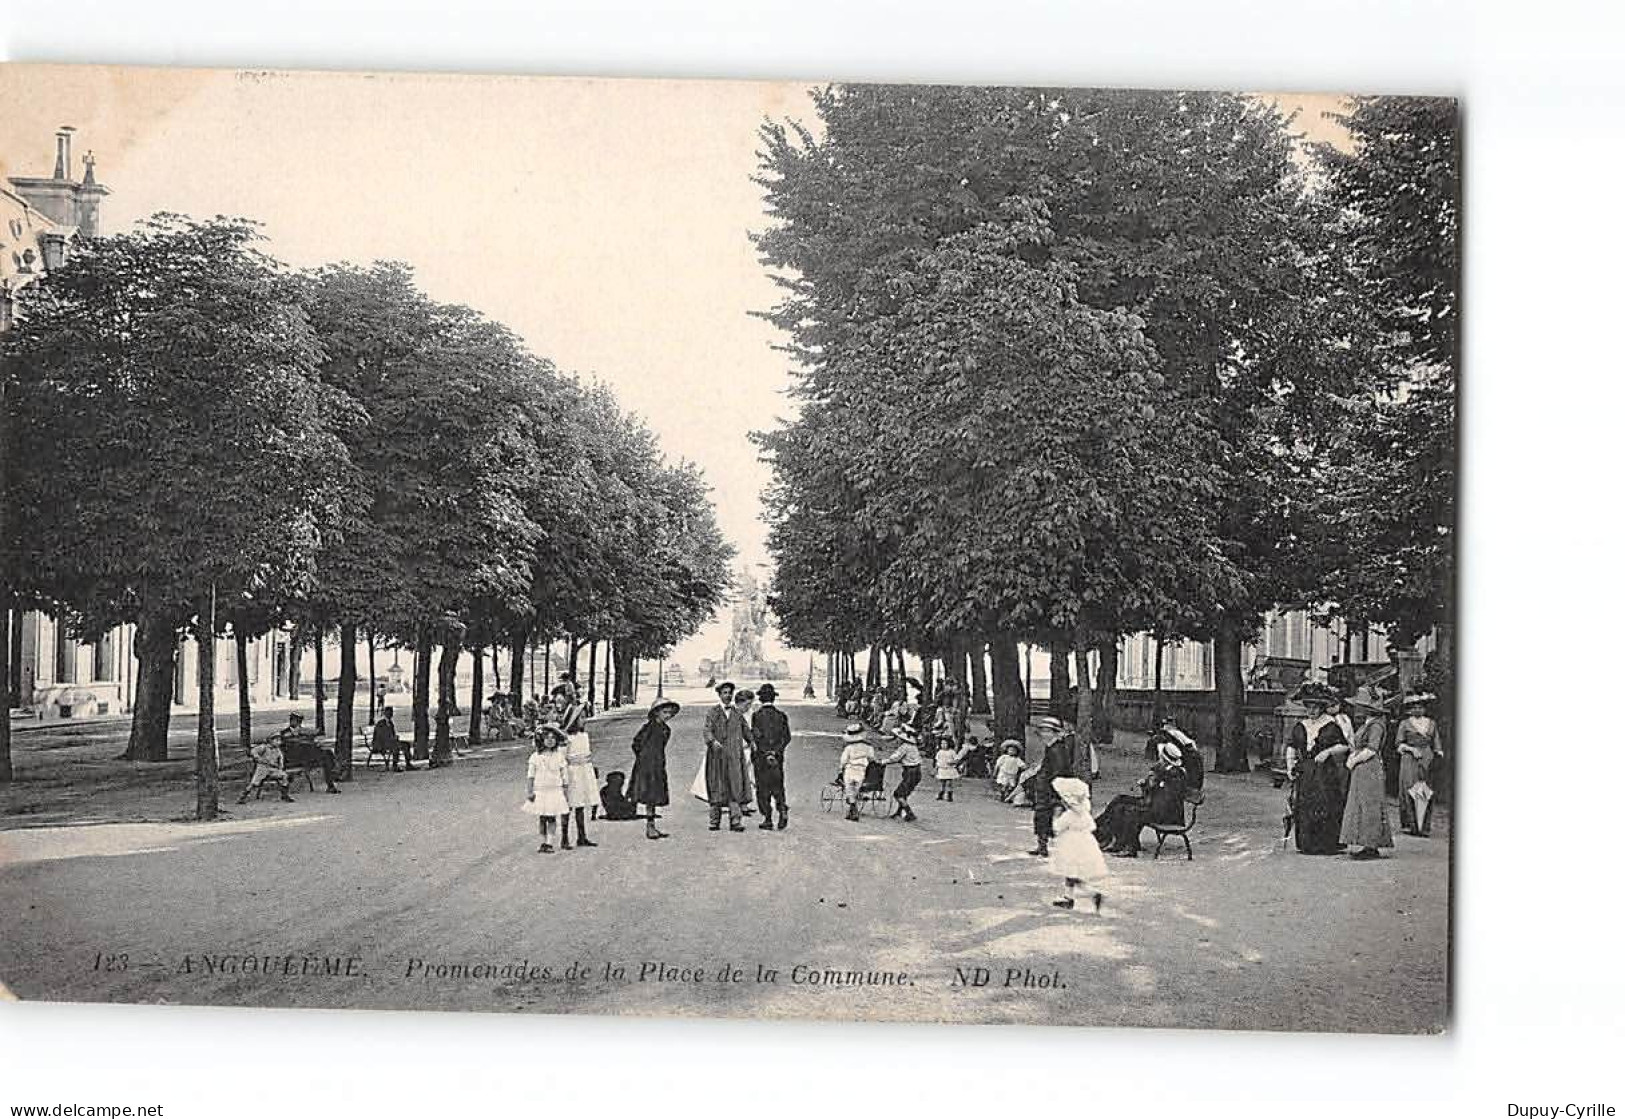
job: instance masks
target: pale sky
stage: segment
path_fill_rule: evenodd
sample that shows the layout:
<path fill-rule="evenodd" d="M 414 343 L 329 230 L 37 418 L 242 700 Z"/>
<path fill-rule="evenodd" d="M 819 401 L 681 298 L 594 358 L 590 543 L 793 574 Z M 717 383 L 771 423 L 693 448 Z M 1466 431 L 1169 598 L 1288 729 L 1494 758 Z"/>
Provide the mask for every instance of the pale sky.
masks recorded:
<path fill-rule="evenodd" d="M 745 433 L 773 426 L 786 411 L 787 368 L 774 329 L 749 314 L 770 307 L 777 297 L 747 238 L 765 225 L 755 173 L 756 128 L 766 116 L 813 120 L 805 83 L 662 81 L 214 71 L 9 65 L 0 70 L 0 175 L 50 175 L 57 126 L 75 125 L 74 178 L 84 151 L 95 150 L 97 179 L 114 192 L 103 201 L 102 232 L 119 233 L 153 211 L 247 216 L 263 222 L 272 253 L 294 266 L 397 258 L 415 267 L 421 287 L 436 300 L 466 304 L 507 325 L 562 369 L 608 382 L 626 408 L 643 416 L 670 456 L 696 461 L 712 485 L 721 528 L 747 563 L 766 561 L 758 495 L 771 478 Z M 697 658 L 720 656 L 728 628 L 724 618 L 675 651 L 690 672 Z M 1329 134 L 1319 114 L 1333 98 L 1283 95 L 1282 103 L 1304 107 L 1298 126 L 1319 140 Z"/>

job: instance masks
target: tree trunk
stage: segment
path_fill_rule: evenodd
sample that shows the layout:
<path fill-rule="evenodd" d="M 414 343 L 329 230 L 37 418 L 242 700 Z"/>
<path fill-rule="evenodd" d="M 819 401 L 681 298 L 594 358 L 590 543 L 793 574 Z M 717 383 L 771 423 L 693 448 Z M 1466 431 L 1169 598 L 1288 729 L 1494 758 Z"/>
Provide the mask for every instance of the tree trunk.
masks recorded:
<path fill-rule="evenodd" d="M 295 625 L 288 638 L 288 655 L 287 678 L 288 697 L 297 708 L 300 698 L 300 666 L 302 646 L 302 627 Z"/>
<path fill-rule="evenodd" d="M 369 727 L 377 721 L 378 713 L 376 709 L 377 701 L 376 656 L 376 637 L 374 632 L 369 630 L 367 638 L 369 677 L 368 718 L 367 724 Z"/>
<path fill-rule="evenodd" d="M 1067 641 L 1057 640 L 1048 646 L 1050 660 L 1049 669 L 1049 709 L 1052 716 L 1068 722 L 1073 713 L 1065 709 L 1065 702 L 1071 689 L 1070 658 L 1073 650 Z"/>
<path fill-rule="evenodd" d="M 611 705 L 611 694 L 613 671 L 616 652 L 614 644 L 606 639 L 604 653 L 604 674 L 603 707 L 606 711 Z"/>
<path fill-rule="evenodd" d="M 1104 744 L 1113 742 L 1116 716 L 1117 682 L 1119 662 L 1118 635 L 1112 634 L 1101 638 L 1096 647 L 1098 662 L 1094 696 L 1094 725 L 1095 741 Z"/>
<path fill-rule="evenodd" d="M 510 634 L 510 669 L 508 693 L 510 697 L 510 707 L 516 710 L 522 707 L 524 700 L 524 685 L 525 677 L 524 664 L 528 635 L 523 629 L 517 629 Z"/>
<path fill-rule="evenodd" d="M 595 640 L 590 643 L 589 652 L 588 678 L 585 697 L 588 703 L 592 702 L 596 686 L 598 655 L 598 642 Z"/>
<path fill-rule="evenodd" d="M 1219 772 L 1246 772 L 1249 768 L 1245 735 L 1244 687 L 1241 664 L 1243 643 L 1240 627 L 1226 615 L 1220 619 L 1214 639 L 1214 663 L 1218 724 L 1218 737 L 1214 769 Z"/>
<path fill-rule="evenodd" d="M 417 628 L 414 652 L 412 705 L 413 731 L 413 758 L 422 758 L 427 756 L 430 740 L 430 692 L 431 670 L 430 659 L 434 645 L 431 628 L 428 624 L 420 624 Z"/>
<path fill-rule="evenodd" d="M 12 685 L 12 666 L 10 657 L 12 645 L 11 635 L 14 615 L 11 592 L 0 581 L 0 783 L 10 783 L 14 776 L 11 749 L 11 722 L 10 711 L 16 702 Z M 16 624 L 20 625 L 20 613 L 16 613 Z"/>
<path fill-rule="evenodd" d="M 579 642 L 573 634 L 567 636 L 569 652 L 567 678 L 573 684 L 577 683 L 579 668 L 579 654 L 585 642 Z"/>
<path fill-rule="evenodd" d="M 354 703 L 358 672 L 355 651 L 359 628 L 351 621 L 340 624 L 340 669 L 335 721 L 334 743 L 337 765 L 341 779 L 349 780 L 352 774 L 353 758 Z"/>
<path fill-rule="evenodd" d="M 1073 721 L 1079 741 L 1094 741 L 1094 688 L 1091 676 L 1088 652 L 1096 636 L 1093 631 L 1080 624 L 1074 632 L 1073 645 L 1077 655 L 1076 705 L 1073 714 Z"/>
<path fill-rule="evenodd" d="M 866 664 L 865 678 L 866 690 L 872 689 L 878 686 L 881 681 L 880 657 L 881 653 L 878 642 L 871 645 Z"/>
<path fill-rule="evenodd" d="M 126 751 L 118 757 L 124 760 L 157 762 L 168 761 L 167 740 L 175 687 L 177 638 L 175 620 L 156 611 L 143 610 L 138 616 L 135 637 L 135 652 L 140 664 L 137 681 L 136 704 Z"/>
<path fill-rule="evenodd" d="M 934 668 L 934 656 L 930 650 L 925 650 L 921 652 L 922 666 L 922 673 L 920 678 L 922 683 L 922 697 L 925 702 L 930 702 L 934 694 L 935 673 Z"/>
<path fill-rule="evenodd" d="M 543 658 L 543 680 L 542 697 L 544 701 L 550 695 L 552 675 L 551 670 L 551 652 L 552 642 L 550 638 L 544 643 Z"/>
<path fill-rule="evenodd" d="M 991 712 L 985 654 L 986 645 L 979 638 L 971 642 L 968 654 L 970 665 L 971 687 L 970 701 L 972 714 L 985 715 Z"/>
<path fill-rule="evenodd" d="M 458 637 L 452 633 L 447 638 L 442 648 L 438 666 L 438 692 L 435 710 L 435 732 L 432 762 L 438 765 L 450 764 L 452 758 L 450 739 L 452 715 L 456 708 L 455 686 L 456 670 L 461 651 Z"/>
<path fill-rule="evenodd" d="M 1163 684 L 1164 639 L 1159 635 L 1155 640 L 1154 653 L 1155 657 L 1152 714 L 1153 726 L 1160 726 L 1166 714 L 1165 697 Z"/>
<path fill-rule="evenodd" d="M 318 628 L 315 636 L 314 655 L 314 683 L 313 692 L 315 704 L 315 729 L 317 736 L 325 736 L 327 731 L 325 709 L 325 672 L 324 659 L 325 629 Z"/>
<path fill-rule="evenodd" d="M 992 642 L 993 716 L 994 735 L 998 740 L 1013 739 L 1024 744 L 1028 711 L 1027 696 L 1022 684 L 1020 651 L 1016 639 L 1005 635 L 996 635 Z"/>
<path fill-rule="evenodd" d="M 629 647 L 624 651 L 617 646 L 616 676 L 618 684 L 617 705 L 637 702 L 637 662 Z"/>
<path fill-rule="evenodd" d="M 471 702 L 468 737 L 470 746 L 479 745 L 481 741 L 482 719 L 482 711 L 484 700 L 484 668 L 485 660 L 483 647 L 475 647 L 472 651 L 473 662 L 472 669 Z"/>
<path fill-rule="evenodd" d="M 252 743 L 252 699 L 249 686 L 248 660 L 249 638 L 245 630 L 234 624 L 234 638 L 237 679 L 239 738 L 243 754 L 247 755 Z"/>
<path fill-rule="evenodd" d="M 217 652 L 215 637 L 215 595 L 212 588 L 199 610 L 202 623 L 198 637 L 198 686 L 199 690 L 197 735 L 194 765 L 196 801 L 196 818 L 201 821 L 215 820 L 219 813 L 219 760 L 215 729 L 215 687 Z M 244 681 L 239 678 L 239 692 Z"/>

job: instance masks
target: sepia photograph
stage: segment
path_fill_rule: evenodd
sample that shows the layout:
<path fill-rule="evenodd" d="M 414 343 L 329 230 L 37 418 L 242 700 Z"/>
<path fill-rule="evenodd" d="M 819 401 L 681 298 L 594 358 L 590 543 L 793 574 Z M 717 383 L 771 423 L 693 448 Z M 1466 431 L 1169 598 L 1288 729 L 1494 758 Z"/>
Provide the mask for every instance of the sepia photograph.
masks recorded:
<path fill-rule="evenodd" d="M 1374 93 L 8 64 L 0 67 L 0 719 L 0 992 L 21 1002 L 1428 1035 L 1452 1029 L 1453 845 L 1459 804 L 1456 664 L 1461 105 L 1451 97 Z"/>

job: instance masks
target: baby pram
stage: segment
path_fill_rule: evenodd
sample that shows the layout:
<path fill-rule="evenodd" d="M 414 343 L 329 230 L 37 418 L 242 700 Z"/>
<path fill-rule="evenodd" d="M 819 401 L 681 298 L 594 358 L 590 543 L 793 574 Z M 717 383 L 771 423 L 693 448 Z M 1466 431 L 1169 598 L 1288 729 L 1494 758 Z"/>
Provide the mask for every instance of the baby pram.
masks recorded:
<path fill-rule="evenodd" d="M 871 760 L 868 764 L 858 793 L 857 804 L 860 814 L 866 807 L 876 815 L 887 813 L 889 799 L 884 787 L 886 766 L 880 762 Z M 832 811 L 836 806 L 845 806 L 845 788 L 843 775 L 838 771 L 834 780 L 821 788 L 820 795 L 821 807 L 826 811 Z"/>

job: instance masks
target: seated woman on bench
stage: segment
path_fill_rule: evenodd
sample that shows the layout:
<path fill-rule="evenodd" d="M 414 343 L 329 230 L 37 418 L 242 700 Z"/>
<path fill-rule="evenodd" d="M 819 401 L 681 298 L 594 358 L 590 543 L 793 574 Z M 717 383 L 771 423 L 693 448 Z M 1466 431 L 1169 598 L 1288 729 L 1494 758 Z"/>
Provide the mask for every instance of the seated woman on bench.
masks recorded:
<path fill-rule="evenodd" d="M 1184 803 L 1187 786 L 1187 774 L 1180 749 L 1170 741 L 1158 745 L 1158 758 L 1150 772 L 1139 784 L 1139 793 L 1115 797 L 1096 819 L 1096 833 L 1101 838 L 1103 851 L 1123 857 L 1136 857 L 1140 850 L 1140 832 L 1151 822 L 1179 824 L 1184 822 Z"/>

